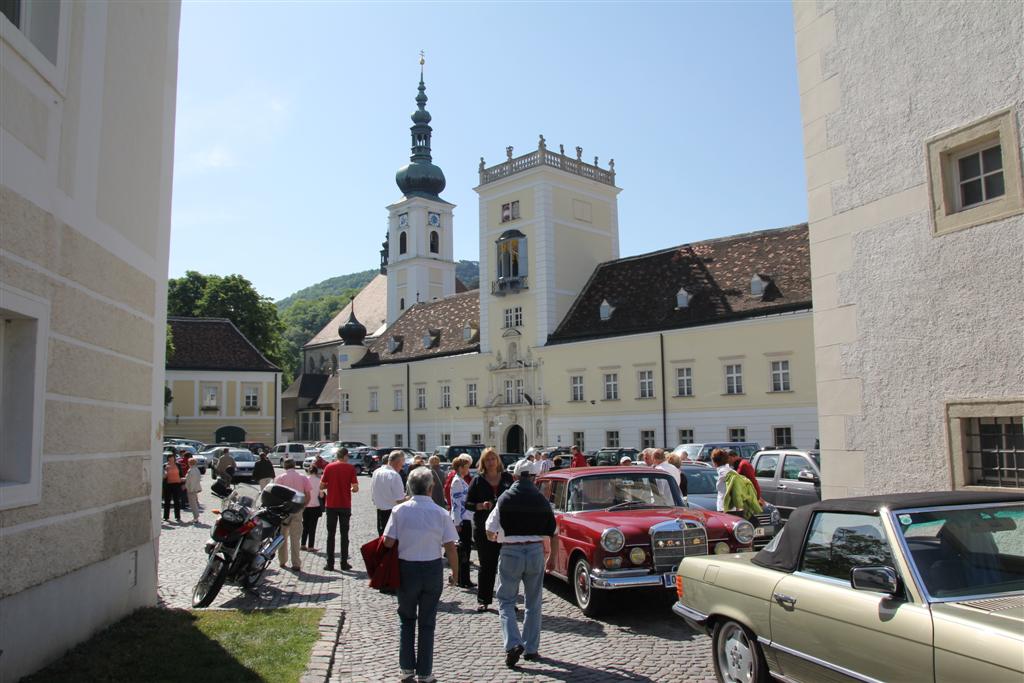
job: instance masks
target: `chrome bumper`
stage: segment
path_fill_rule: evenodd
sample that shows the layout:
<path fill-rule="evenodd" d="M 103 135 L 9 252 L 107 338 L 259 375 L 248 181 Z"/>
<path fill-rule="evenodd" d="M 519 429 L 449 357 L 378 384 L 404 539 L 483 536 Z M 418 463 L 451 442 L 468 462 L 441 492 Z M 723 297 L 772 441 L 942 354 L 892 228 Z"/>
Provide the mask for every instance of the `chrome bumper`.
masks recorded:
<path fill-rule="evenodd" d="M 706 625 L 708 616 L 685 606 L 678 601 L 673 604 L 672 609 L 673 613 L 681 617 L 693 628 L 698 631 L 707 633 Z"/>
<path fill-rule="evenodd" d="M 662 573 L 651 573 L 646 569 L 631 569 L 627 570 L 592 570 L 590 574 L 592 588 L 605 590 L 644 587 L 663 587 Z"/>

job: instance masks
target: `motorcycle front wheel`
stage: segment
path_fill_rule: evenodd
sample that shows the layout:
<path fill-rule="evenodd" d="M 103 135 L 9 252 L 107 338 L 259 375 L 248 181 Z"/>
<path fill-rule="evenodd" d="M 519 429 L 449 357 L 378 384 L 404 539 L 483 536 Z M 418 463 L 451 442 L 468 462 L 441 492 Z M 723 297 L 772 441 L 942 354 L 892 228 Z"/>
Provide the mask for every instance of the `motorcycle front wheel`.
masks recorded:
<path fill-rule="evenodd" d="M 229 565 L 222 557 L 216 553 L 212 554 L 202 575 L 194 588 L 192 598 L 192 607 L 197 608 L 207 607 L 212 603 L 222 587 L 227 576 Z"/>

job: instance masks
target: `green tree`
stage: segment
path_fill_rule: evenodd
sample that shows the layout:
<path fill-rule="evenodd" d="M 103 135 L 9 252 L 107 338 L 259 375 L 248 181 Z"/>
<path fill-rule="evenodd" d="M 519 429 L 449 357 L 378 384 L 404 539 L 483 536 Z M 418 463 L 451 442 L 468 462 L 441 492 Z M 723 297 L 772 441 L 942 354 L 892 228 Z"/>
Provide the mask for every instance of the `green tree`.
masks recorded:
<path fill-rule="evenodd" d="M 301 351 L 303 346 L 337 315 L 360 290 L 351 288 L 339 294 L 324 296 L 314 300 L 298 299 L 281 311 L 281 319 L 285 326 L 284 338 L 285 352 L 285 367 L 291 377 L 295 377 L 302 372 L 301 363 Z"/>
<path fill-rule="evenodd" d="M 184 277 L 169 280 L 168 291 L 168 316 L 194 317 L 199 302 L 203 295 L 210 280 L 207 276 L 195 271 L 187 271 Z"/>

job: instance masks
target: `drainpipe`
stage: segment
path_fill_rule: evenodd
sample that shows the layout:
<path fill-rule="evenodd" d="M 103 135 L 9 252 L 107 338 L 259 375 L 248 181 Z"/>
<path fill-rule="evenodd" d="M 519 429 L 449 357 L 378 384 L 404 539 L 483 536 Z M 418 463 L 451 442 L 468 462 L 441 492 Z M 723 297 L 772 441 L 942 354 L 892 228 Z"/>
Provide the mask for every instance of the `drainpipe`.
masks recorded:
<path fill-rule="evenodd" d="M 667 395 L 665 375 L 665 361 L 664 338 L 663 333 L 659 333 L 660 357 L 661 391 L 662 416 L 663 428 L 663 442 L 666 448 L 670 446 L 667 438 Z"/>
<path fill-rule="evenodd" d="M 409 444 L 408 448 L 412 448 L 411 429 L 411 405 L 410 385 L 411 371 L 410 364 L 406 363 L 406 372 L 405 401 L 407 428 L 406 443 Z"/>

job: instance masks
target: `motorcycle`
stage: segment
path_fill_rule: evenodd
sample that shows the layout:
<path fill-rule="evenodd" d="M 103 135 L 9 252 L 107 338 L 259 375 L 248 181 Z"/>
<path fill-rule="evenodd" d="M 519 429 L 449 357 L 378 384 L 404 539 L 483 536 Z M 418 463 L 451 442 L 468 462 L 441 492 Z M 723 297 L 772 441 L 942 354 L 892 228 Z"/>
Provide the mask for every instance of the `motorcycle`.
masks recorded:
<path fill-rule="evenodd" d="M 194 608 L 210 606 L 226 581 L 251 592 L 255 590 L 284 538 L 281 528 L 282 524 L 289 516 L 302 510 L 306 502 L 304 494 L 286 486 L 270 484 L 261 492 L 253 486 L 237 486 L 225 497 L 223 509 L 211 532 L 211 538 L 204 547 L 209 558 L 205 568 L 193 590 L 192 603 Z"/>

